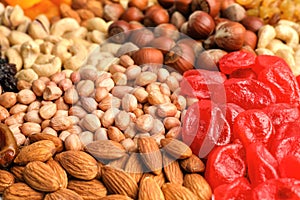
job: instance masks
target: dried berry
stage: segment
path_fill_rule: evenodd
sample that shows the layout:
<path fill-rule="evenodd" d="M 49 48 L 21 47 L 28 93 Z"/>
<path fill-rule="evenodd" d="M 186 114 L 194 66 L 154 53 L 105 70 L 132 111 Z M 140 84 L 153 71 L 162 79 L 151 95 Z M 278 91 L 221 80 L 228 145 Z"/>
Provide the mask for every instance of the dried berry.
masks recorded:
<path fill-rule="evenodd" d="M 0 58 L 0 84 L 2 87 L 4 92 L 8 92 L 9 91 L 13 92 L 17 92 L 17 79 L 14 77 L 17 72 L 15 65 L 16 64 L 10 64 L 6 59 Z"/>

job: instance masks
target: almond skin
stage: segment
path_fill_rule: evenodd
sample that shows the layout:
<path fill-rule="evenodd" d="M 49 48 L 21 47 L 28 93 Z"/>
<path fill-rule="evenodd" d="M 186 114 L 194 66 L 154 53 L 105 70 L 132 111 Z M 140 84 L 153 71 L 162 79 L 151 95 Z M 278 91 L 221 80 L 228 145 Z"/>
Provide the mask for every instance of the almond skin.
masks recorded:
<path fill-rule="evenodd" d="M 60 188 L 60 184 L 59 180 L 54 171 L 50 166 L 40 161 L 35 161 L 28 163 L 25 168 L 23 174 L 24 179 L 28 185 L 29 185 L 33 188 L 39 191 L 48 192 L 53 192 L 59 189 Z"/>
<path fill-rule="evenodd" d="M 57 191 L 52 193 L 48 193 L 45 197 L 44 200 L 83 200 L 83 199 L 80 195 L 73 191 L 68 189 L 61 189 Z"/>
<path fill-rule="evenodd" d="M 107 160 L 111 160 L 120 158 L 127 154 L 124 148 L 120 143 L 110 140 L 98 140 L 89 144 L 85 147 L 86 151 L 87 151 L 95 157 L 100 160 L 104 159 Z"/>
<path fill-rule="evenodd" d="M 127 173 L 121 170 L 118 170 L 114 168 L 108 166 L 104 166 L 102 169 L 102 179 L 109 192 L 113 194 L 120 194 L 128 196 L 132 198 L 136 199 L 137 195 L 138 195 L 138 186 L 135 180 Z"/>
<path fill-rule="evenodd" d="M 3 199 L 10 199 L 15 200 L 19 199 L 26 200 L 43 200 L 44 196 L 44 194 L 35 190 L 30 187 L 25 183 L 21 183 L 15 183 L 5 190 L 3 194 Z"/>
<path fill-rule="evenodd" d="M 100 199 L 101 200 L 117 200 L 115 199 L 122 200 L 134 200 L 131 198 L 123 195 L 113 194 L 114 195 L 109 195 Z"/>
<path fill-rule="evenodd" d="M 193 154 L 192 156 L 186 159 L 178 161 L 180 162 L 180 166 L 187 172 L 192 173 L 204 172 L 205 168 L 205 166 L 204 164 L 199 157 Z"/>
<path fill-rule="evenodd" d="M 53 142 L 55 144 L 56 148 L 56 152 L 61 152 L 63 150 L 64 146 L 63 147 L 63 142 L 60 138 L 49 134 L 41 133 L 36 133 L 38 134 L 33 134 L 29 136 L 30 142 L 32 143 L 42 140 L 49 140 Z"/>
<path fill-rule="evenodd" d="M 177 160 L 174 159 L 165 153 L 163 155 L 163 163 L 164 167 L 163 169 L 167 179 L 169 182 L 174 183 L 181 185 L 183 184 L 183 174 L 180 168 L 180 166 Z"/>
<path fill-rule="evenodd" d="M 162 186 L 162 190 L 164 194 L 165 198 L 165 200 L 198 200 L 198 197 L 187 188 L 178 184 L 171 183 L 167 183 Z"/>
<path fill-rule="evenodd" d="M 141 154 L 141 157 L 148 169 L 155 174 L 160 174 L 162 171 L 162 156 L 159 147 L 156 142 L 152 137 L 143 137 L 138 139 L 138 147 Z"/>
<path fill-rule="evenodd" d="M 12 174 L 9 172 L 5 170 L 0 170 L 0 194 L 4 194 L 3 193 L 4 190 L 15 182 L 15 178 L 14 178 L 13 174 Z"/>
<path fill-rule="evenodd" d="M 66 172 L 58 162 L 52 159 L 51 159 L 47 161 L 47 163 L 53 170 L 57 176 L 60 184 L 61 189 L 62 188 L 67 188 L 68 183 L 68 179 L 67 174 Z"/>
<path fill-rule="evenodd" d="M 192 151 L 189 146 L 188 146 L 184 143 L 176 139 L 172 138 L 166 138 L 161 140 L 161 145 L 162 145 L 164 150 L 170 155 L 176 159 L 185 159 L 191 156 L 192 156 Z"/>
<path fill-rule="evenodd" d="M 56 149 L 55 145 L 52 141 L 48 140 L 43 140 L 36 142 L 27 146 L 25 146 L 21 149 L 19 153 L 16 157 L 14 161 L 14 163 L 21 165 L 25 165 L 30 162 L 33 161 L 39 161 L 44 162 L 48 160 L 53 156 L 56 151 Z"/>
<path fill-rule="evenodd" d="M 146 177 L 148 178 L 143 179 L 140 184 L 139 193 L 139 200 L 154 200 L 152 199 L 159 200 L 163 200 L 165 199 L 163 193 L 161 189 L 154 179 L 150 177 Z"/>
<path fill-rule="evenodd" d="M 205 179 L 199 174 L 186 174 L 184 178 L 184 186 L 190 189 L 193 193 L 197 195 L 199 199 L 204 200 L 210 200 L 212 196 L 212 192 L 211 188 Z"/>
<path fill-rule="evenodd" d="M 68 189 L 69 189 L 76 192 L 78 194 L 85 200 L 96 200 L 106 196 L 107 194 L 107 190 L 103 184 L 103 183 L 98 180 L 94 179 L 90 181 L 74 180 L 70 180 L 68 184 Z"/>
<path fill-rule="evenodd" d="M 90 155 L 89 154 L 82 151 L 68 150 L 70 151 L 65 151 L 56 155 L 55 158 L 62 166 L 67 172 L 67 173 L 76 178 L 84 180 L 91 180 L 95 178 L 97 176 L 98 172 L 98 168 L 97 161 Z"/>

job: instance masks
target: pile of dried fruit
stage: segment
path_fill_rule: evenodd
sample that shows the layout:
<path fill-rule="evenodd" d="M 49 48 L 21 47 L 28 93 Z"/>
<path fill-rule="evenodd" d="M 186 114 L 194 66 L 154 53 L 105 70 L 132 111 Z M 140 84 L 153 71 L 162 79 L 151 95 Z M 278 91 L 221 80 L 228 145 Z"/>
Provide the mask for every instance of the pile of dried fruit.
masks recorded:
<path fill-rule="evenodd" d="M 298 59 L 299 43 L 299 24 L 282 19 L 275 26 L 265 25 L 261 18 L 246 15 L 248 11 L 235 1 L 201 0 L 177 1 L 164 0 L 152 1 L 148 0 L 112 1 L 105 0 L 41 1 L 9 1 L 10 4 L 19 6 L 0 6 L 1 19 L 0 42 L 3 59 L 0 64 L 0 79 L 4 93 L 0 95 L 0 123 L 0 165 L 6 169 L 0 171 L 0 193 L 6 199 L 194 199 L 211 199 L 214 192 L 214 199 L 262 199 L 261 195 L 267 195 L 269 200 L 283 197 L 299 198 L 299 176 L 294 167 L 299 165 L 297 135 L 299 116 L 299 87 L 294 76 L 299 75 Z M 15 77 L 19 79 L 15 88 L 6 83 L 14 83 Z M 282 57 L 286 62 L 277 57 L 271 57 L 259 54 L 270 54 Z M 43 10 L 54 3 L 53 9 Z"/>
<path fill-rule="evenodd" d="M 185 93 L 195 95 L 200 100 L 188 108 L 183 124 L 183 141 L 190 145 L 195 154 L 207 158 L 205 177 L 214 191 L 215 199 L 296 199 L 300 199 L 300 176 L 296 169 L 300 167 L 299 146 L 299 115 L 300 93 L 299 85 L 290 68 L 284 60 L 275 56 L 263 55 L 255 56 L 250 53 L 238 51 L 227 54 L 219 60 L 220 72 L 211 72 L 200 70 L 185 71 L 181 87 Z M 223 94 L 219 94 L 221 89 L 225 90 Z"/>

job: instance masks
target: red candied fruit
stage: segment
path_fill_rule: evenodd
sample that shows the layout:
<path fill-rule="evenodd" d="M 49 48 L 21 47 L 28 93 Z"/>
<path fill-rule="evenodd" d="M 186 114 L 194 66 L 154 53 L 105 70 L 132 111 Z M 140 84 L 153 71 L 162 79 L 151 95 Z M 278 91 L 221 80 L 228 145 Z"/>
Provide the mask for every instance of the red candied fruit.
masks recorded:
<path fill-rule="evenodd" d="M 206 167 L 205 176 L 206 179 L 212 188 L 213 190 L 217 187 L 223 184 L 228 184 L 232 182 L 241 177 L 245 177 L 246 173 L 245 152 L 243 146 L 240 144 L 229 144 L 224 146 L 216 147 L 208 156 Z"/>
<path fill-rule="evenodd" d="M 234 51 L 236 52 L 231 52 L 223 56 L 219 61 L 219 70 L 225 74 L 230 74 L 237 70 L 242 69 L 252 68 L 255 62 L 255 58 L 256 56 L 252 53 L 244 51 Z"/>
<path fill-rule="evenodd" d="M 299 105 L 300 101 L 300 91 L 299 86 L 294 75 L 293 74 L 290 68 L 285 66 L 274 66 L 265 69 L 258 74 L 258 80 L 264 83 L 270 87 L 276 96 L 276 102 L 279 103 L 286 103 Z"/>
<path fill-rule="evenodd" d="M 241 107 L 245 109 L 248 109 L 263 108 L 271 104 L 275 103 L 276 99 L 276 97 L 269 86 L 259 81 L 252 79 L 229 79 L 225 81 L 225 89 L 227 101 L 229 103 L 234 103 Z"/>
<path fill-rule="evenodd" d="M 183 75 L 183 79 L 180 84 L 181 88 L 181 92 L 184 96 L 185 95 L 193 97 L 196 97 L 200 99 L 208 99 L 213 95 L 221 92 L 222 88 L 224 87 L 223 84 L 226 79 L 226 76 L 222 73 L 215 71 L 211 71 L 198 69 L 196 70 L 192 70 L 186 71 Z M 223 92 L 223 99 L 225 99 L 225 92 Z"/>
<path fill-rule="evenodd" d="M 251 186 L 247 178 L 243 177 L 235 179 L 233 182 L 232 182 L 218 186 L 214 191 L 214 194 L 215 200 L 247 200 L 250 198 L 251 192 Z"/>
<path fill-rule="evenodd" d="M 228 144 L 231 140 L 231 133 L 230 126 L 227 121 L 221 109 L 217 105 L 213 103 L 209 100 L 200 100 L 189 107 L 187 111 L 183 120 L 182 134 L 182 138 L 184 142 L 190 146 L 194 154 L 195 154 L 202 158 L 207 156 L 207 155 L 216 145 L 220 146 Z"/>
<path fill-rule="evenodd" d="M 272 123 L 270 119 L 263 111 L 256 109 L 250 109 L 252 110 L 247 110 L 239 114 L 236 118 L 234 122 L 233 128 L 233 132 L 234 138 L 236 138 L 240 140 L 246 148 L 249 144 L 254 143 L 260 142 L 264 144 L 267 144 L 270 138 L 274 133 L 274 129 Z"/>
<path fill-rule="evenodd" d="M 281 126 L 286 123 L 288 123 L 296 121 L 299 117 L 300 116 L 298 107 L 294 105 L 292 105 L 285 103 L 276 103 L 263 108 L 263 111 L 268 115 L 272 122 L 275 127 L 277 127 Z"/>
<path fill-rule="evenodd" d="M 232 72 L 229 76 L 229 78 L 233 78 L 248 79 L 255 79 L 257 78 L 257 74 L 250 68 L 245 68 L 247 69 L 239 69 Z"/>
<path fill-rule="evenodd" d="M 278 179 L 272 179 L 268 180 L 265 182 L 260 184 L 252 190 L 252 200 L 264 200 L 262 199 L 269 200 L 299 200 L 300 198 L 300 181 L 295 179 L 289 178 L 280 178 Z"/>
<path fill-rule="evenodd" d="M 284 67 L 289 68 L 289 66 L 284 59 L 281 58 L 277 56 L 269 55 L 257 55 L 255 59 L 255 63 L 256 64 L 252 65 L 252 70 L 258 74 L 262 71 L 268 68 Z"/>
<path fill-rule="evenodd" d="M 266 181 L 267 180 L 280 177 L 278 175 L 278 163 L 277 161 L 264 145 L 260 143 L 253 143 L 246 147 L 246 155 L 248 171 L 248 175 L 252 186 L 255 186 Z"/>
<path fill-rule="evenodd" d="M 288 155 L 284 157 L 279 164 L 279 171 L 280 177 L 285 178 L 295 178 L 299 180 L 300 180 L 300 157 L 298 156 L 292 155 Z"/>

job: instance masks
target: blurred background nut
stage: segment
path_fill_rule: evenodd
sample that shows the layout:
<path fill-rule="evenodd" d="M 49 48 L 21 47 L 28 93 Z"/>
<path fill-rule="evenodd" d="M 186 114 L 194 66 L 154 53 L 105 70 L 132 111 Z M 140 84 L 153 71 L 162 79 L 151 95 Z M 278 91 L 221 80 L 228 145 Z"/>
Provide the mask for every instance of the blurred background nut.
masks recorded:
<path fill-rule="evenodd" d="M 20 103 L 25 104 L 29 104 L 35 101 L 36 99 L 36 97 L 33 91 L 29 89 L 24 89 L 20 91 L 19 91 L 17 95 L 17 101 Z"/>
<path fill-rule="evenodd" d="M 82 144 L 78 135 L 76 134 L 70 134 L 65 138 L 64 143 L 64 145 L 67 151 L 68 150 L 78 150 L 76 151 L 82 150 Z"/>

